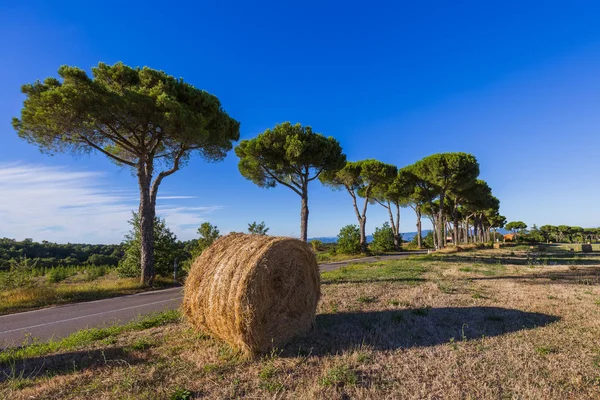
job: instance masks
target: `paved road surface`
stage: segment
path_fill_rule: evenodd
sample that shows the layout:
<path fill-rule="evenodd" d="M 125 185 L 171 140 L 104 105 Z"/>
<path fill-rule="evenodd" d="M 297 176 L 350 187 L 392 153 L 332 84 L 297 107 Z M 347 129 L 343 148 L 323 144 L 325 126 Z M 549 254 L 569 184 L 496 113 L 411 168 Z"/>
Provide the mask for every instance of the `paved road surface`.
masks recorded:
<path fill-rule="evenodd" d="M 64 337 L 75 331 L 86 328 L 128 322 L 142 314 L 178 308 L 181 304 L 182 294 L 182 287 L 153 291 L 101 300 L 63 305 L 21 313 L 0 316 L 0 349 L 20 345 L 28 334 L 41 340 Z M 384 256 L 363 258 L 319 265 L 321 271 L 329 271 L 352 263 L 357 261 L 370 263 L 383 259 L 387 260 L 401 258 L 416 254 L 422 254 L 427 252 L 411 252 Z"/>

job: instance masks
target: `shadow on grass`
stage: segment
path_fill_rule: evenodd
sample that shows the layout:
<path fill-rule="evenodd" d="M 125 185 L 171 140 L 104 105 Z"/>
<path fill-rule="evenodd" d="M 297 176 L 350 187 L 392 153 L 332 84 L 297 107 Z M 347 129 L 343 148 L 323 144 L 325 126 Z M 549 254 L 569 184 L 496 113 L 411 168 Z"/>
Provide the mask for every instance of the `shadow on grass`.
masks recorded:
<path fill-rule="evenodd" d="M 422 278 L 383 278 L 379 279 L 375 278 L 371 279 L 351 278 L 343 278 L 341 279 L 324 279 L 321 281 L 321 285 L 346 284 L 344 283 L 395 283 L 399 282 L 404 283 L 410 285 L 416 285 L 428 281 L 428 279 Z"/>
<path fill-rule="evenodd" d="M 463 308 L 452 307 L 444 308 L 391 310 L 372 312 L 355 312 L 317 315 L 314 329 L 305 336 L 296 339 L 284 348 L 283 355 L 294 356 L 300 354 L 328 355 L 365 346 L 377 350 L 391 350 L 403 348 L 435 346 L 441 344 L 497 336 L 518 331 L 538 328 L 559 321 L 560 317 L 550 315 L 496 307 L 467 307 Z"/>
<path fill-rule="evenodd" d="M 463 256 L 448 255 L 441 257 L 431 257 L 426 260 L 453 263 L 475 263 L 497 265 L 497 263 L 515 265 L 545 265 L 549 266 L 580 265 L 596 265 L 600 264 L 600 254 L 582 254 L 575 256 L 572 254 L 559 255 L 553 254 L 537 253 L 536 255 L 528 257 L 524 256 L 498 256 L 494 257 L 486 256 Z"/>
<path fill-rule="evenodd" d="M 569 284 L 592 285 L 600 285 L 600 267 L 586 267 L 579 269 L 575 266 L 574 269 L 566 271 L 547 271 L 545 272 L 514 276 L 509 275 L 482 277 L 474 277 L 468 279 L 475 280 L 503 280 L 507 279 L 519 281 L 524 281 L 530 284 Z"/>
<path fill-rule="evenodd" d="M 137 352 L 132 352 L 125 348 L 121 347 L 114 347 L 95 350 L 83 350 L 23 359 L 12 362 L 0 364 L 0 382 L 13 379 L 31 379 L 42 376 L 66 374 L 87 369 L 100 368 L 106 366 L 124 365 L 129 366 L 145 362 L 148 362 L 145 358 L 137 356 Z"/>

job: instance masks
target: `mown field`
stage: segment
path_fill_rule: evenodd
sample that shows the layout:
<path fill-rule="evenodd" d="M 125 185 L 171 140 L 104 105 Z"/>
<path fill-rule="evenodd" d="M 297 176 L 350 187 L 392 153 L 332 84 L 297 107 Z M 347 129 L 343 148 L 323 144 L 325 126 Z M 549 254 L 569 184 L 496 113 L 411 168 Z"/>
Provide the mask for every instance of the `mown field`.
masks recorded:
<path fill-rule="evenodd" d="M 310 333 L 267 355 L 253 360 L 244 359 L 223 344 L 191 329 L 174 312 L 152 316 L 125 326 L 83 331 L 57 342 L 33 345 L 0 353 L 0 398 L 23 399 L 93 398 L 98 399 L 131 398 L 163 399 L 208 398 L 302 398 L 345 399 L 350 398 L 539 399 L 600 398 L 600 253 L 530 252 L 523 247 L 426 256 L 367 265 L 358 264 L 322 274 L 322 296 L 314 328 Z"/>

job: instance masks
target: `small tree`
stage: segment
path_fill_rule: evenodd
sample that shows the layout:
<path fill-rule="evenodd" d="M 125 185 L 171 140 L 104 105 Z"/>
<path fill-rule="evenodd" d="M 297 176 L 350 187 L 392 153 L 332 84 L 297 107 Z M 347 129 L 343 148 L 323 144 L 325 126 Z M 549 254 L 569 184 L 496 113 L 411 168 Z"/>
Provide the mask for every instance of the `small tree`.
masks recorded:
<path fill-rule="evenodd" d="M 198 239 L 196 248 L 193 254 L 195 256 L 199 255 L 207 248 L 217 239 L 221 236 L 219 231 L 216 225 L 212 225 L 208 222 L 203 222 L 197 231 L 200 237 Z"/>
<path fill-rule="evenodd" d="M 407 186 L 411 188 L 407 199 L 407 203 L 415 212 L 417 220 L 416 223 L 417 232 L 415 245 L 420 250 L 422 246 L 422 219 L 424 207 L 432 202 L 436 195 L 437 188 L 428 181 L 420 178 L 415 173 L 413 165 L 402 168 L 398 172 L 399 179 L 405 182 Z"/>
<path fill-rule="evenodd" d="M 400 207 L 408 205 L 412 206 L 412 195 L 415 190 L 415 183 L 412 175 L 405 169 L 400 169 L 397 175 L 392 182 L 376 187 L 372 195 L 373 200 L 379 204 L 387 210 L 390 222 L 390 226 L 394 234 L 394 242 L 395 250 L 400 250 L 401 245 L 400 222 Z"/>
<path fill-rule="evenodd" d="M 547 243 L 551 240 L 553 236 L 556 231 L 556 227 L 555 227 L 551 225 L 544 225 L 539 228 L 540 233 L 542 236 L 544 241 Z"/>
<path fill-rule="evenodd" d="M 397 173 L 397 167 L 372 159 L 369 159 L 356 162 L 347 162 L 345 166 L 338 171 L 329 171 L 322 174 L 320 180 L 325 184 L 337 190 L 346 189 L 352 199 L 354 208 L 359 225 L 360 240 L 362 251 L 367 251 L 366 229 L 367 213 L 367 208 L 370 201 L 372 201 L 374 193 L 378 187 L 383 187 L 392 183 Z M 363 208 L 359 210 L 357 197 L 364 198 Z"/>
<path fill-rule="evenodd" d="M 58 71 L 61 80 L 53 77 L 22 86 L 21 90 L 26 96 L 20 119 L 14 118 L 13 125 L 20 137 L 38 146 L 43 151 L 81 153 L 100 152 L 118 165 L 131 167 L 136 173 L 140 192 L 139 214 L 141 249 L 141 284 L 151 284 L 154 277 L 154 244 L 153 229 L 158 188 L 164 178 L 178 171 L 195 152 L 211 162 L 224 159 L 233 142 L 239 140 L 239 122 L 229 117 L 216 97 L 166 73 L 148 68 L 131 68 L 119 62 L 111 66 L 100 62 L 92 71 L 93 77 L 89 77 L 86 72 L 76 67 L 62 66 Z"/>
<path fill-rule="evenodd" d="M 257 235 L 266 235 L 269 230 L 268 226 L 267 228 L 266 226 L 264 221 L 263 221 L 259 224 L 255 221 L 250 224 L 248 224 L 248 231 L 250 234 Z"/>
<path fill-rule="evenodd" d="M 301 210 L 300 239 L 306 242 L 308 235 L 308 186 L 310 182 L 318 178 L 323 172 L 339 170 L 344 165 L 346 158 L 338 141 L 331 137 L 327 137 L 313 132 L 310 126 L 303 127 L 299 124 L 293 125 L 288 122 L 276 125 L 273 129 L 268 129 L 252 140 L 243 140 L 235 149 L 236 154 L 240 159 L 238 167 L 242 175 L 260 187 L 267 188 L 274 187 L 279 184 L 287 187 L 300 196 L 301 200 Z"/>
<path fill-rule="evenodd" d="M 387 252 L 391 251 L 396 250 L 395 237 L 395 233 L 391 226 L 390 226 L 388 222 L 385 222 L 380 229 L 378 226 L 373 234 L 373 241 L 370 246 L 376 251 L 381 252 Z"/>
<path fill-rule="evenodd" d="M 176 237 L 166 225 L 165 220 L 155 216 L 153 228 L 155 240 L 154 250 L 155 270 L 157 274 L 166 275 L 171 273 L 175 261 L 180 255 Z M 139 219 L 139 214 L 134 212 L 132 218 L 129 222 L 132 227 L 130 232 L 126 235 L 124 243 L 125 249 L 125 253 L 124 258 L 119 262 L 118 269 L 119 276 L 130 277 L 139 277 L 141 273 L 140 265 L 141 261 L 141 235 Z"/>
<path fill-rule="evenodd" d="M 338 235 L 337 246 L 337 252 L 343 254 L 355 254 L 360 253 L 361 249 L 360 236 L 360 231 L 357 225 L 348 225 L 343 227 L 340 231 Z"/>

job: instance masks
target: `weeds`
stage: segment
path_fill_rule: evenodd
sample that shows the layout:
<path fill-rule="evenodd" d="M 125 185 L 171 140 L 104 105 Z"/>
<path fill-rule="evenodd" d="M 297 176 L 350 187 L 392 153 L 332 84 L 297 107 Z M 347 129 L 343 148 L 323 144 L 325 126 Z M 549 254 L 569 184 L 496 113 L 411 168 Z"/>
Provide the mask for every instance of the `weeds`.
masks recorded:
<path fill-rule="evenodd" d="M 154 346 L 155 343 L 151 341 L 146 338 L 140 338 L 133 342 L 127 349 L 129 351 L 142 351 Z"/>
<path fill-rule="evenodd" d="M 367 304 L 376 302 L 378 300 L 374 297 L 368 296 L 359 296 L 357 300 L 359 303 L 363 303 Z"/>
<path fill-rule="evenodd" d="M 550 346 L 537 346 L 535 350 L 537 354 L 544 356 L 546 355 L 553 354 L 558 352 L 558 350 L 556 347 Z"/>
<path fill-rule="evenodd" d="M 259 373 L 259 388 L 267 391 L 271 393 L 275 393 L 280 391 L 284 389 L 283 384 L 276 380 L 275 377 L 278 370 L 273 364 L 270 360 L 261 370 Z"/>
<path fill-rule="evenodd" d="M 175 392 L 170 396 L 170 400 L 188 400 L 192 399 L 192 392 L 188 390 L 181 388 L 179 388 L 175 390 Z"/>
<path fill-rule="evenodd" d="M 321 385 L 326 386 L 353 386 L 357 384 L 358 378 L 356 372 L 346 365 L 342 365 L 329 369 L 326 373 L 319 381 Z"/>
<path fill-rule="evenodd" d="M 456 293 L 456 288 L 451 285 L 450 283 L 442 281 L 438 281 L 437 284 L 438 289 L 442 292 L 446 294 L 452 294 Z"/>
<path fill-rule="evenodd" d="M 363 363 L 368 363 L 372 361 L 372 356 L 369 354 L 365 352 L 359 352 L 357 356 L 357 362 L 362 364 Z"/>

